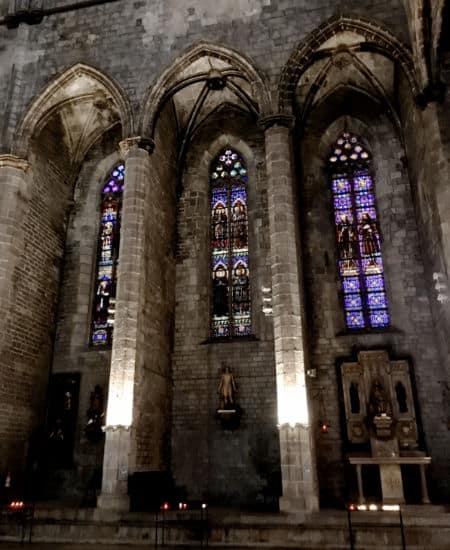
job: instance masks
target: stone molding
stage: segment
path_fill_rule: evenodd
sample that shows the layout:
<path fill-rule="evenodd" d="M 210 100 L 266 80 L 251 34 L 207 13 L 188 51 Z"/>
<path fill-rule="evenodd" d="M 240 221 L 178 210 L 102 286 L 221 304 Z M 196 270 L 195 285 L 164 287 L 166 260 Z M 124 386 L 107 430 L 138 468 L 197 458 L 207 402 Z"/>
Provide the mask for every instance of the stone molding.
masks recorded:
<path fill-rule="evenodd" d="M 150 154 L 153 152 L 155 145 L 154 141 L 150 138 L 142 136 L 136 136 L 134 137 L 130 137 L 123 140 L 119 143 L 120 150 L 122 155 L 125 156 L 133 149 L 136 148 L 142 149 L 146 151 Z"/>
<path fill-rule="evenodd" d="M 124 425 L 119 424 L 115 425 L 106 425 L 102 427 L 102 431 L 105 432 L 127 431 L 130 431 L 131 427 L 130 425 Z"/>
<path fill-rule="evenodd" d="M 276 113 L 260 118 L 258 122 L 261 128 L 265 130 L 269 129 L 273 126 L 279 126 L 284 127 L 290 130 L 294 128 L 295 124 L 295 116 L 290 114 L 282 113 Z"/>
<path fill-rule="evenodd" d="M 10 154 L 2 154 L 0 157 L 0 168 L 7 167 L 15 168 L 16 169 L 21 170 L 26 173 L 30 167 L 30 163 L 26 159 Z"/>

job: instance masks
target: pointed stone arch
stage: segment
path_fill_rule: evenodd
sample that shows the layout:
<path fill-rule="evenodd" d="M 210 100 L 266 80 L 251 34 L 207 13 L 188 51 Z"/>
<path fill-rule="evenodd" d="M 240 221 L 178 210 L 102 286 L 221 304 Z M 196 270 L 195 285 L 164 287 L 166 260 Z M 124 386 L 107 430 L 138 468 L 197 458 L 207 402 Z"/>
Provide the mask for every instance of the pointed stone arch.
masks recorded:
<path fill-rule="evenodd" d="M 410 49 L 379 23 L 359 17 L 357 19 L 345 16 L 334 16 L 312 32 L 296 47 L 282 71 L 279 82 L 278 90 L 279 112 L 291 112 L 296 85 L 304 71 L 325 53 L 319 51 L 322 45 L 337 34 L 348 32 L 355 33 L 363 37 L 365 41 L 360 43 L 358 47 L 363 51 L 372 51 L 385 56 L 399 64 L 403 70 L 409 83 L 413 95 L 418 96 L 419 88 Z"/>
<path fill-rule="evenodd" d="M 103 129 L 105 130 L 119 123 L 121 124 L 123 137 L 131 135 L 133 128 L 133 119 L 131 107 L 127 95 L 117 82 L 100 70 L 83 63 L 77 63 L 56 76 L 33 101 L 22 118 L 16 131 L 13 144 L 13 150 L 19 155 L 27 157 L 29 151 L 30 139 L 40 131 L 54 115 L 65 108 L 78 102 L 88 103 L 95 108 L 107 118 Z M 91 143 L 95 136 L 95 132 L 91 137 Z"/>
<path fill-rule="evenodd" d="M 154 133 L 158 116 L 166 101 L 196 78 L 206 81 L 207 73 L 199 74 L 194 77 L 180 76 L 189 66 L 202 58 L 213 58 L 229 64 L 227 71 L 235 76 L 239 75 L 251 85 L 253 99 L 261 114 L 268 113 L 270 109 L 270 96 L 269 89 L 266 79 L 255 66 L 253 62 L 240 53 L 227 47 L 202 41 L 191 47 L 180 56 L 162 73 L 153 86 L 150 87 L 143 101 L 140 121 L 138 126 L 141 134 L 152 138 Z"/>

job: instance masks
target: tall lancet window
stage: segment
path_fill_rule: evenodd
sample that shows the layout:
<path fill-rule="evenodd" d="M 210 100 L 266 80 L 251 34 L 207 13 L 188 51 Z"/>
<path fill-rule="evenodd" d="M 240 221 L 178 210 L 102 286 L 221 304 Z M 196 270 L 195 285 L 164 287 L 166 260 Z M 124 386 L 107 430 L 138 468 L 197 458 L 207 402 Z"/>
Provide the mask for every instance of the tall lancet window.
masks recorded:
<path fill-rule="evenodd" d="M 248 249 L 247 168 L 244 159 L 234 150 L 228 148 L 219 154 L 213 164 L 210 176 L 211 196 L 211 235 L 212 263 L 211 267 L 212 281 L 212 305 L 211 334 L 213 338 L 251 335 L 251 320 L 249 274 Z"/>
<path fill-rule="evenodd" d="M 347 329 L 381 328 L 389 326 L 390 322 L 384 277 L 384 269 L 381 248 L 381 241 L 373 178 L 370 171 L 371 155 L 355 135 L 345 132 L 337 140 L 329 157 L 329 164 L 333 197 L 334 213 L 339 259 L 339 269 Z"/>
<path fill-rule="evenodd" d="M 94 303 L 93 308 L 93 319 L 91 341 L 94 346 L 110 345 L 112 341 L 114 322 L 117 273 L 119 250 L 122 199 L 124 184 L 124 165 L 119 163 L 112 171 L 103 187 L 102 193 L 100 231 L 99 236 Z"/>

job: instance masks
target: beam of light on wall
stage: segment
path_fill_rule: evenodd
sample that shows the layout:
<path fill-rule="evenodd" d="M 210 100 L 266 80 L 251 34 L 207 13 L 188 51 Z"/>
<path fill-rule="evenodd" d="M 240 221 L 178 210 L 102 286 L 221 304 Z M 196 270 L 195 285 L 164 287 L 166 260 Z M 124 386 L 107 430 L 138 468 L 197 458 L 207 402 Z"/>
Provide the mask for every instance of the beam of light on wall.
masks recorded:
<path fill-rule="evenodd" d="M 107 413 L 107 426 L 112 427 L 129 427 L 132 423 L 133 399 L 133 380 L 122 380 L 111 380 L 109 394 Z"/>
<path fill-rule="evenodd" d="M 309 417 L 307 400 L 306 387 L 298 383 L 289 385 L 283 380 L 283 376 L 280 376 L 278 383 L 278 423 L 281 425 L 288 424 L 294 427 L 296 424 L 309 425 Z"/>

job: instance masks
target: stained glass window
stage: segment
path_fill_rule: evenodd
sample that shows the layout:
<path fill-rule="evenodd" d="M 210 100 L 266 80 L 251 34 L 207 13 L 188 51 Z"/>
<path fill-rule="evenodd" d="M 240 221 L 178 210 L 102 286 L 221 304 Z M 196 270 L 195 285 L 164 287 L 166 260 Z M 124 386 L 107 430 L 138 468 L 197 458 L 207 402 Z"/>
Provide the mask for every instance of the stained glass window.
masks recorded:
<path fill-rule="evenodd" d="M 227 148 L 219 154 L 214 163 L 210 176 L 211 198 L 212 299 L 211 337 L 226 337 L 250 335 L 251 329 L 248 244 L 247 184 L 248 178 L 245 160 L 234 150 Z"/>
<path fill-rule="evenodd" d="M 112 170 L 102 190 L 101 215 L 96 275 L 95 294 L 93 312 L 93 321 L 91 337 L 91 341 L 94 346 L 110 345 L 112 341 L 114 323 L 117 271 L 119 252 L 120 229 L 121 219 L 122 197 L 124 186 L 124 165 L 120 164 Z"/>
<path fill-rule="evenodd" d="M 373 179 L 370 173 L 371 154 L 355 135 L 345 132 L 337 140 L 329 157 L 335 221 L 338 250 L 339 273 L 341 278 L 346 324 L 349 329 L 380 328 L 389 326 L 390 322 L 384 278 L 384 269 L 381 248 L 381 242 Z"/>

